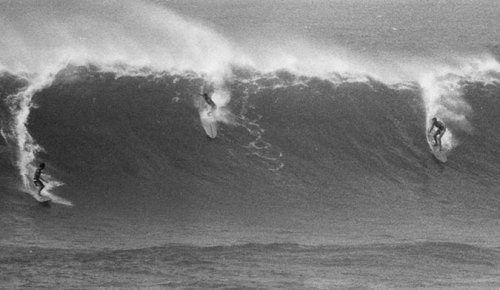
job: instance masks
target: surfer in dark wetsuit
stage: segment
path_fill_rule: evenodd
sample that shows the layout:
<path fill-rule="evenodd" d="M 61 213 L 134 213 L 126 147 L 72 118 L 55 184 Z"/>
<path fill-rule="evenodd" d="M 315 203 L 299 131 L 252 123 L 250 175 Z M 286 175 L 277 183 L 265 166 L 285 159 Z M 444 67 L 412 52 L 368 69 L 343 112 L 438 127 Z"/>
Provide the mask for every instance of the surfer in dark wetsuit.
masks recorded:
<path fill-rule="evenodd" d="M 446 128 L 443 122 L 436 120 L 438 119 L 434 117 L 432 120 L 432 124 L 430 129 L 429 131 L 429 135 L 435 126 L 437 129 L 433 137 L 435 142 L 433 145 L 434 146 L 439 146 L 440 150 L 442 149 L 441 139 L 445 132 L 446 132 Z"/>
<path fill-rule="evenodd" d="M 40 167 L 35 171 L 34 178 L 34 185 L 39 188 L 38 195 L 41 196 L 41 192 L 44 188 L 45 186 L 42 180 L 46 182 L 41 176 L 45 167 L 45 165 L 46 164 L 42 163 L 38 166 Z"/>
<path fill-rule="evenodd" d="M 204 92 L 203 96 L 208 105 L 210 105 L 213 110 L 216 106 L 216 105 L 213 101 L 206 92 L 205 94 Z"/>

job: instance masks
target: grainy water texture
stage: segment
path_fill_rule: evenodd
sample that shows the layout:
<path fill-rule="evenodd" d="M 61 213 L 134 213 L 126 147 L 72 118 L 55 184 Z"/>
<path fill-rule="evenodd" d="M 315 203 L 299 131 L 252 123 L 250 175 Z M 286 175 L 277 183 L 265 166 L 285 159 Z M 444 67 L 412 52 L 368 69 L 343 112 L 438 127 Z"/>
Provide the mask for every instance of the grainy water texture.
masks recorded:
<path fill-rule="evenodd" d="M 93 289 L 97 288 L 212 289 L 500 289 L 500 62 L 500 4 L 494 0 L 420 1 L 415 0 L 249 1 L 180 1 L 0 1 L 0 289 Z M 441 140 L 449 161 L 441 164 L 432 154 L 426 139 L 432 116 L 442 120 L 448 129 Z M 200 95 L 206 91 L 217 105 L 213 113 L 219 127 L 216 139 L 207 138 L 199 117 L 207 105 Z M 34 198 L 33 174 L 41 162 L 46 163 L 44 193 L 53 199 L 49 204 L 39 204 Z"/>

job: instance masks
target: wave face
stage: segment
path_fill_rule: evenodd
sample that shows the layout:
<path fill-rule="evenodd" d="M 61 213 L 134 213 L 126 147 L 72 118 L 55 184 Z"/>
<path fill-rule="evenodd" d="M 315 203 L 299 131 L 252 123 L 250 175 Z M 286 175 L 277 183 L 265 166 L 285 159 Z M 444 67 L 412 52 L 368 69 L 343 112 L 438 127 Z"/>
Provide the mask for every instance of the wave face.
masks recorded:
<path fill-rule="evenodd" d="M 5 244 L 38 242 L 65 247 L 72 245 L 121 246 L 120 234 L 128 236 L 130 245 L 148 245 L 164 241 L 196 243 L 267 242 L 297 240 L 308 244 L 437 238 L 488 245 L 496 239 L 500 159 L 496 153 L 500 136 L 497 113 L 500 75 L 499 55 L 494 42 L 478 49 L 472 32 L 466 49 L 432 51 L 433 43 L 441 41 L 439 36 L 425 40 L 421 54 L 412 50 L 395 52 L 380 45 L 381 54 L 362 53 L 367 41 L 363 35 L 351 36 L 354 48 L 331 43 L 337 35 L 329 35 L 325 41 L 289 38 L 313 28 L 327 30 L 333 27 L 326 16 L 304 29 L 309 16 L 296 17 L 295 30 L 281 33 L 287 18 L 267 27 L 262 39 L 258 31 L 245 38 L 241 22 L 232 26 L 220 19 L 214 26 L 182 16 L 161 5 L 142 1 L 71 2 L 74 6 L 48 0 L 36 7 L 28 3 L 0 3 L 2 20 L 0 27 L 5 36 L 0 51 L 1 174 L 2 205 L 5 209 Z M 31 222 L 24 210 L 31 201 L 25 193 L 35 194 L 31 179 L 39 162 L 47 162 L 47 192 L 54 200 L 53 216 Z M 450 159 L 445 165 L 434 160 L 426 140 L 430 119 L 436 116 L 449 127 L 442 141 Z M 215 141 L 207 138 L 200 123 L 201 92 L 209 92 L 218 106 L 219 133 Z M 96 231 L 112 232 L 108 238 L 91 240 Z M 391 37 L 403 50 L 407 36 Z M 41 228 L 50 232 L 33 237 L 26 234 Z M 463 223 L 481 220 L 481 226 L 471 229 Z M 268 42 L 272 35 L 283 35 L 284 41 Z M 240 3 L 236 11 L 257 11 Z M 369 37 L 383 39 L 388 32 L 384 30 Z M 28 215 L 36 217 L 43 213 L 33 208 Z M 409 34 L 419 40 L 423 29 Z M 73 228 L 79 228 L 83 233 L 73 238 Z M 388 28 L 396 33 L 400 27 Z M 377 19 L 386 19 L 383 13 Z"/>
<path fill-rule="evenodd" d="M 91 211 L 112 213 L 122 217 L 138 213 L 146 220 L 169 213 L 189 220 L 207 217 L 216 221 L 231 219 L 239 230 L 247 222 L 258 225 L 268 222 L 276 227 L 313 228 L 330 233 L 347 226 L 361 230 L 380 227 L 396 236 L 414 231 L 416 217 L 428 227 L 437 222 L 431 213 L 436 211 L 462 219 L 491 217 L 495 215 L 500 205 L 492 188 L 498 187 L 499 157 L 495 154 L 500 134 L 496 125 L 499 86 L 482 82 L 463 82 L 462 93 L 454 106 L 449 98 L 441 111 L 467 116 L 467 126 L 463 127 L 464 119 L 444 118 L 453 140 L 445 140 L 450 147 L 449 160 L 445 166 L 434 159 L 425 140 L 426 109 L 419 86 L 390 86 L 374 80 L 361 82 L 331 80 L 297 75 L 284 71 L 268 74 L 247 70 L 236 70 L 232 81 L 222 89 L 213 90 L 214 100 L 219 103 L 225 93 L 231 95 L 231 101 L 216 113 L 220 124 L 218 137 L 214 140 L 207 138 L 201 126 L 199 111 L 201 89 L 211 90 L 204 79 L 194 74 L 149 73 L 135 76 L 121 76 L 111 72 L 103 72 L 94 67 L 72 67 L 59 71 L 51 84 L 33 95 L 27 130 L 40 148 L 33 162 L 46 161 L 50 180 L 60 186 L 49 189 L 54 196 L 62 196 L 79 206 L 92 207 Z M 13 87 L 23 82 L 6 76 Z M 385 228 L 396 220 L 398 224 L 391 230 Z M 297 217 L 301 221 L 291 224 L 290 217 Z M 367 220 L 359 225 L 351 224 L 354 220 Z M 441 234 L 455 235 L 452 229 Z M 440 220 L 440 226 L 449 222 Z"/>

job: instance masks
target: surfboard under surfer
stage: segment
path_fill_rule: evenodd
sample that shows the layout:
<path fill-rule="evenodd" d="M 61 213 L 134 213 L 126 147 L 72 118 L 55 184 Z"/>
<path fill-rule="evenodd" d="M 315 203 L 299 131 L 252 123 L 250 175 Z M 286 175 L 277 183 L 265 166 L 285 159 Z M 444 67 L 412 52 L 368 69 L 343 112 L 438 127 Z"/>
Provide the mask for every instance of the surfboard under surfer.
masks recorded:
<path fill-rule="evenodd" d="M 429 135 L 435 126 L 437 130 L 436 131 L 434 134 L 433 138 L 435 142 L 433 145 L 434 146 L 439 146 L 440 150 L 442 150 L 442 146 L 441 139 L 445 132 L 446 132 L 446 128 L 445 124 L 441 121 L 438 121 L 436 117 L 432 118 L 432 123 L 429 133 Z"/>
<path fill-rule="evenodd" d="M 45 186 L 43 182 L 41 181 L 47 182 L 41 176 L 45 167 L 45 165 L 44 163 L 40 163 L 39 168 L 35 171 L 34 178 L 34 185 L 38 188 L 39 188 L 38 194 L 41 198 L 41 192 L 44 188 Z"/>

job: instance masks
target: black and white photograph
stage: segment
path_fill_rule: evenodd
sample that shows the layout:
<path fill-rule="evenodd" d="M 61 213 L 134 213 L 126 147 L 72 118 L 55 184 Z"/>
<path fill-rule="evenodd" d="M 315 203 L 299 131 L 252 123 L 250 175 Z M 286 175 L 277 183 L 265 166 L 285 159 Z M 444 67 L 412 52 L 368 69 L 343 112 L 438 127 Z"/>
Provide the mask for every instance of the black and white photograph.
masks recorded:
<path fill-rule="evenodd" d="M 400 289 L 500 289 L 500 2 L 496 0 L 0 0 L 0 289 L 243 289 L 247 290 Z"/>

